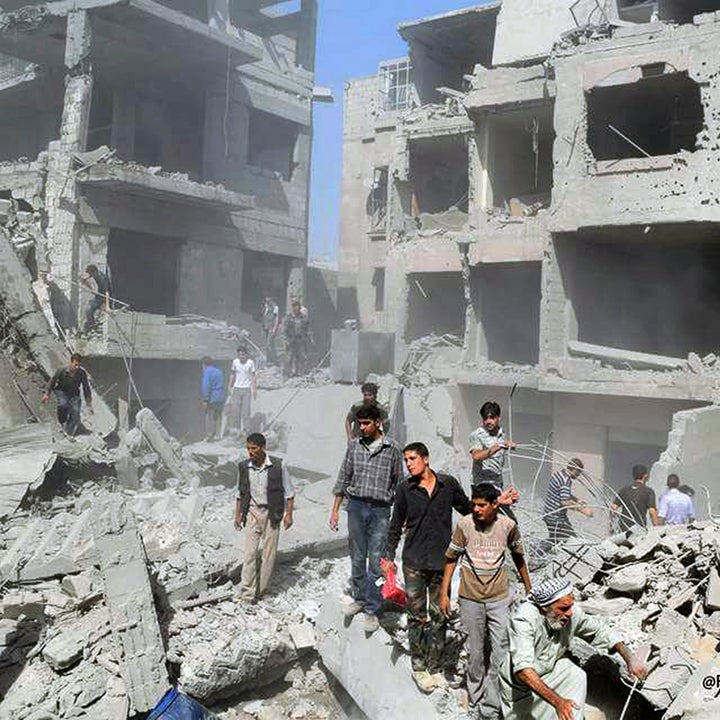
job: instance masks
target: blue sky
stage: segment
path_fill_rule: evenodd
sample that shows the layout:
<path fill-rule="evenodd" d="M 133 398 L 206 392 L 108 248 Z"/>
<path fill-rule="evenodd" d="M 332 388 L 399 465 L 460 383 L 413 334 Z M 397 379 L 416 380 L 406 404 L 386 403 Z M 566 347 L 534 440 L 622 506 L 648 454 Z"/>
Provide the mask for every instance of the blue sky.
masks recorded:
<path fill-rule="evenodd" d="M 348 79 L 376 73 L 379 60 L 401 57 L 407 53 L 407 47 L 396 31 L 397 23 L 484 3 L 480 0 L 373 0 L 320 0 L 316 66 L 316 85 L 331 87 L 335 97 L 334 105 L 316 104 L 314 120 L 314 138 L 309 249 L 310 257 L 336 259 L 339 230 L 339 208 L 342 167 L 342 111 L 344 82 Z"/>

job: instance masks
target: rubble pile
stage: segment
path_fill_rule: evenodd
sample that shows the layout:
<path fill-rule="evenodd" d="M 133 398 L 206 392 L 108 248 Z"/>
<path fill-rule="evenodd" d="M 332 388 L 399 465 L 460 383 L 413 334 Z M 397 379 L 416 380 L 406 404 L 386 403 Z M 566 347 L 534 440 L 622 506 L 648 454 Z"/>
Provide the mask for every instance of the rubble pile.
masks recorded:
<path fill-rule="evenodd" d="M 610 624 L 624 635 L 635 649 L 645 647 L 650 649 L 648 664 L 651 670 L 646 681 L 637 690 L 653 707 L 664 710 L 670 708 L 694 675 L 706 672 L 703 665 L 713 658 L 720 638 L 720 526 L 711 520 L 687 526 L 666 526 L 614 536 L 593 547 L 578 540 L 569 541 L 562 546 L 545 572 L 550 575 L 566 576 L 574 581 L 585 611 L 606 616 Z M 577 641 L 576 653 L 582 662 L 587 662 L 591 653 L 582 641 Z M 674 707 L 674 713 L 666 717 L 681 717 L 683 708 Z"/>

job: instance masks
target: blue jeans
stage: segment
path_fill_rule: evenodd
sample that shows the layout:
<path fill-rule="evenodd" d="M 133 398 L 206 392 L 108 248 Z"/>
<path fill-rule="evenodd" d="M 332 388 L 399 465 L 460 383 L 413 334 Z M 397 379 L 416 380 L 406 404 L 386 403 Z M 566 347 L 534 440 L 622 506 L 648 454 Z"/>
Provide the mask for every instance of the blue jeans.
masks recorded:
<path fill-rule="evenodd" d="M 84 332 L 88 333 L 96 323 L 96 314 L 103 306 L 104 298 L 95 294 L 89 302 L 86 309 L 85 318 Z"/>
<path fill-rule="evenodd" d="M 352 594 L 355 601 L 362 606 L 366 613 L 376 615 L 379 611 L 382 604 L 382 597 L 376 582 L 382 575 L 380 563 L 385 545 L 391 510 L 389 505 L 383 505 L 367 500 L 351 498 L 347 504 L 348 520 L 349 544 L 352 572 Z"/>
<path fill-rule="evenodd" d="M 60 390 L 55 390 L 57 402 L 57 414 L 58 420 L 67 434 L 71 436 L 75 436 L 80 424 L 80 417 L 81 399 L 79 395 L 70 398 L 66 393 Z"/>

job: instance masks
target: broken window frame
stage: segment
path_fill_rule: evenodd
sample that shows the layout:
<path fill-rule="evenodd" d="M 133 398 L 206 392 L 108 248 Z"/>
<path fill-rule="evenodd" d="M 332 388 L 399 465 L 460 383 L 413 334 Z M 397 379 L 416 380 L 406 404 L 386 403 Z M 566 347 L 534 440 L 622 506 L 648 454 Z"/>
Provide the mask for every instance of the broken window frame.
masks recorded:
<path fill-rule="evenodd" d="M 378 77 L 379 89 L 381 97 L 381 106 L 384 111 L 392 112 L 407 109 L 417 104 L 414 99 L 416 95 L 413 80 L 413 69 L 409 57 L 396 60 L 386 61 L 379 64 Z"/>

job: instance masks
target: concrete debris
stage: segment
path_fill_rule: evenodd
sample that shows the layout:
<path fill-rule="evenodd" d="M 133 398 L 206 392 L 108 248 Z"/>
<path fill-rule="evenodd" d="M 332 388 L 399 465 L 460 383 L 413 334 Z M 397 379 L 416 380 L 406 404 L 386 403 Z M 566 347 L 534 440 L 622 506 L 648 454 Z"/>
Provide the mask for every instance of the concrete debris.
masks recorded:
<path fill-rule="evenodd" d="M 145 553 L 134 516 L 127 504 L 115 498 L 97 509 L 93 521 L 93 533 L 98 555 L 99 567 L 102 575 L 106 600 L 112 621 L 112 635 L 121 661 L 120 668 L 132 711 L 137 713 L 150 711 L 164 694 L 170 684 L 164 661 L 165 654 L 146 565 Z"/>
<path fill-rule="evenodd" d="M 193 487 L 198 487 L 200 483 L 199 477 L 183 462 L 181 445 L 169 435 L 152 411 L 148 408 L 144 408 L 136 414 L 136 425 L 150 446 L 159 456 L 171 474 L 184 484 Z"/>
<path fill-rule="evenodd" d="M 606 616 L 610 624 L 627 638 L 633 647 L 645 646 L 651 648 L 649 667 L 653 668 L 647 680 L 637 690 L 654 708 L 665 709 L 671 705 L 691 676 L 708 656 L 712 657 L 720 639 L 720 613 L 715 610 L 718 586 L 720 528 L 713 523 L 698 522 L 689 526 L 665 526 L 644 531 L 638 530 L 603 542 L 603 558 L 592 582 L 586 582 L 586 577 L 572 577 L 583 606 L 587 612 Z M 568 556 L 583 556 L 574 539 L 567 554 L 561 545 L 557 553 L 567 561 Z M 576 654 L 583 664 L 588 662 L 593 653 L 578 645 Z M 550 564 L 541 574 L 554 573 Z"/>
<path fill-rule="evenodd" d="M 0 520 L 13 513 L 19 506 L 29 489 L 37 489 L 42 483 L 47 473 L 53 466 L 57 457 L 53 442 L 51 426 L 43 424 L 33 424 L 14 428 L 10 430 L 0 431 Z"/>

